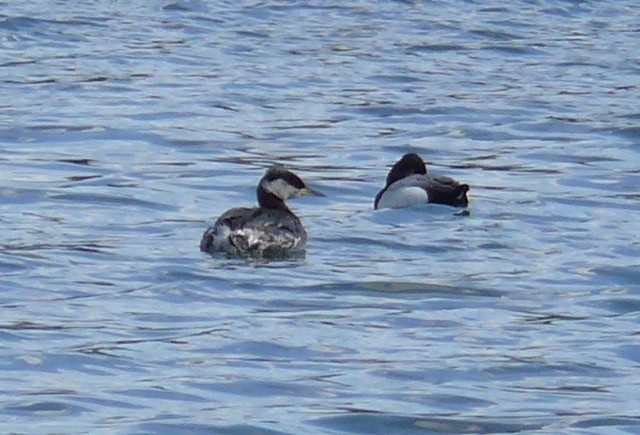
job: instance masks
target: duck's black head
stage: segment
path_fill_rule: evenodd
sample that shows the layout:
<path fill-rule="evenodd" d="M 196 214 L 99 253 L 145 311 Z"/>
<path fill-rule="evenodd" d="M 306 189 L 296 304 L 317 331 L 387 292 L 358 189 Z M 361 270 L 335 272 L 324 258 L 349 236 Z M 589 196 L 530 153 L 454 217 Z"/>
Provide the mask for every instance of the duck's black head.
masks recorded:
<path fill-rule="evenodd" d="M 399 180 L 411 175 L 418 174 L 426 175 L 427 171 L 425 164 L 421 157 L 414 153 L 406 153 L 401 159 L 396 162 L 387 176 L 386 185 L 387 187 Z"/>

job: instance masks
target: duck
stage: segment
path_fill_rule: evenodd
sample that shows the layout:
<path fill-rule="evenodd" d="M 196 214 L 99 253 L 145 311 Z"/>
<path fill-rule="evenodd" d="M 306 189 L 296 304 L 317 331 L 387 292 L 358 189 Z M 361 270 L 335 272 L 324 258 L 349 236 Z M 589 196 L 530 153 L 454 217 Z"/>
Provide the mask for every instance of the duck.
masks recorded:
<path fill-rule="evenodd" d="M 285 201 L 291 198 L 302 195 L 324 195 L 309 188 L 301 178 L 281 165 L 274 165 L 268 169 L 259 182 L 257 188 L 258 207 L 241 207 L 233 208 L 223 213 L 212 226 L 205 230 L 200 243 L 200 250 L 207 253 L 224 252 L 232 256 L 251 257 L 278 257 L 302 251 L 307 243 L 307 233 L 299 218 L 290 210 Z"/>
<path fill-rule="evenodd" d="M 402 156 L 393 166 L 388 174 L 384 188 L 376 196 L 374 202 L 374 209 L 412 207 L 429 203 L 442 204 L 454 207 L 466 207 L 470 204 L 467 193 L 470 188 L 468 184 L 461 183 L 449 177 L 428 175 L 426 166 L 422 158 L 417 153 L 407 153 Z"/>

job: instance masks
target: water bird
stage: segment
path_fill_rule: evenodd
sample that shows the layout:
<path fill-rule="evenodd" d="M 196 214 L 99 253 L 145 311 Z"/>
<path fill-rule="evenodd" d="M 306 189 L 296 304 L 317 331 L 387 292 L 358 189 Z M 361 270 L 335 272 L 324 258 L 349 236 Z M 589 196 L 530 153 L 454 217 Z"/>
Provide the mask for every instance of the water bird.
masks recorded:
<path fill-rule="evenodd" d="M 407 153 L 394 164 L 387 177 L 385 187 L 375 196 L 374 208 L 397 208 L 417 206 L 422 204 L 431 203 L 443 204 L 455 207 L 467 207 L 469 203 L 467 193 L 470 185 L 461 183 L 449 177 L 428 175 L 426 165 L 420 156 L 414 153 Z"/>
<path fill-rule="evenodd" d="M 208 228 L 203 234 L 200 245 L 200 250 L 207 253 L 222 252 L 237 256 L 250 257 L 277 257 L 301 251 L 306 244 L 307 234 L 300 220 L 285 204 L 285 200 L 301 195 L 324 195 L 309 188 L 302 179 L 279 164 L 268 169 L 258 184 L 257 189 L 258 207 L 249 208 L 245 207 L 232 208 L 221 215 L 212 227 Z"/>

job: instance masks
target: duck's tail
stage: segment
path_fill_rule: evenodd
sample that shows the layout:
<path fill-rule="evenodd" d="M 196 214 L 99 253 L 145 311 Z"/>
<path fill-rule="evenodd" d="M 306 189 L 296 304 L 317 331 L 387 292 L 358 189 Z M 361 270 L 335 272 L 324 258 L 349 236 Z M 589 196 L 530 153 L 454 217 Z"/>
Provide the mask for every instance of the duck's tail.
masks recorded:
<path fill-rule="evenodd" d="M 447 205 L 455 207 L 468 207 L 469 201 L 467 193 L 470 188 L 468 184 L 457 184 L 450 189 L 444 190 L 433 190 L 429 191 L 429 202 Z"/>

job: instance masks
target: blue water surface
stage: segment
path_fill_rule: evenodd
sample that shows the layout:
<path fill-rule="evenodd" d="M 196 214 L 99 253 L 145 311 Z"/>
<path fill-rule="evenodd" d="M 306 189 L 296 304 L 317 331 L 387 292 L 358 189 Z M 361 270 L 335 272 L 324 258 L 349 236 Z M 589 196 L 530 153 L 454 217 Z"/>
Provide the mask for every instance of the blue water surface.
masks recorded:
<path fill-rule="evenodd" d="M 634 1 L 233 1 L 31 2 L 0 1 L 0 424 L 6 433 L 360 433 L 640 433 L 640 4 Z M 197 249 L 202 231 L 227 208 L 255 203 L 255 187 L 267 166 L 283 163 L 328 196 L 290 201 L 310 235 L 303 257 L 268 262 L 208 256 Z M 452 208 L 434 205 L 408 210 L 371 210 L 391 164 L 409 150 L 423 155 L 432 173 L 449 175 L 471 185 L 471 216 L 455 216 Z"/>

